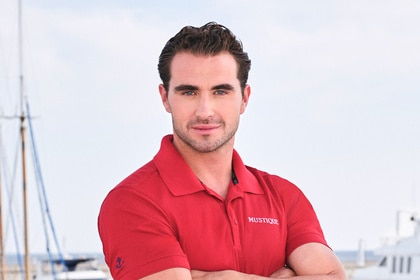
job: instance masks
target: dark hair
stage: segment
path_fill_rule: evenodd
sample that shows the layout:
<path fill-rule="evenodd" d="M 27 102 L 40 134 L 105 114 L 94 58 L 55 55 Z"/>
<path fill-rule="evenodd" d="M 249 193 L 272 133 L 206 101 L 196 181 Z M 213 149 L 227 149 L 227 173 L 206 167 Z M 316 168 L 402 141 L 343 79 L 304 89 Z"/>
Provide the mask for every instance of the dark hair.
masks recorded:
<path fill-rule="evenodd" d="M 238 67 L 237 77 L 243 90 L 247 82 L 251 63 L 247 53 L 243 51 L 243 47 L 241 42 L 228 28 L 214 22 L 210 22 L 201 27 L 187 26 L 183 28 L 173 37 L 167 42 L 161 53 L 159 58 L 158 69 L 160 77 L 167 92 L 168 91 L 170 78 L 171 78 L 170 67 L 173 57 L 178 53 L 184 51 L 199 55 L 216 55 L 222 52 L 226 51 L 235 57 Z"/>

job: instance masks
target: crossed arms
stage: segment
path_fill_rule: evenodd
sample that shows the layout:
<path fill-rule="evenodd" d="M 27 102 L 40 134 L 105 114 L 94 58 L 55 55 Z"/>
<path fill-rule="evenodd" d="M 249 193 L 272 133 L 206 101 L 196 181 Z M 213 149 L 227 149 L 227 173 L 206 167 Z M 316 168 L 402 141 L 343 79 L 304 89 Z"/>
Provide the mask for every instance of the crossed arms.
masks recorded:
<path fill-rule="evenodd" d="M 288 268 L 284 267 L 280 268 L 269 277 L 246 274 L 231 270 L 208 272 L 194 270 L 190 271 L 184 268 L 172 268 L 147 276 L 141 280 L 164 280 L 168 279 L 175 280 L 222 280 L 226 279 L 233 280 L 253 280 L 276 279 L 316 280 L 343 280 L 347 279 L 344 269 L 341 263 L 332 251 L 323 244 L 315 243 L 308 243 L 299 247 L 292 252 L 288 259 Z"/>

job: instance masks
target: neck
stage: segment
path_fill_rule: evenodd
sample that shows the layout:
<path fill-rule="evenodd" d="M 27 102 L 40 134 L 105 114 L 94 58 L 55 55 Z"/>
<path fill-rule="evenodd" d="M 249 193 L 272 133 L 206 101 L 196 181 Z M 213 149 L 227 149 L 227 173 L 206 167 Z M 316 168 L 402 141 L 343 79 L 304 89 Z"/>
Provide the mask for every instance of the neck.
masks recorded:
<path fill-rule="evenodd" d="M 174 144 L 177 149 L 199 180 L 209 188 L 218 194 L 223 198 L 225 198 L 228 191 L 228 187 L 232 177 L 232 169 L 233 139 L 222 147 L 212 152 L 203 153 L 199 152 L 182 142 L 178 141 L 177 142 L 174 137 Z"/>

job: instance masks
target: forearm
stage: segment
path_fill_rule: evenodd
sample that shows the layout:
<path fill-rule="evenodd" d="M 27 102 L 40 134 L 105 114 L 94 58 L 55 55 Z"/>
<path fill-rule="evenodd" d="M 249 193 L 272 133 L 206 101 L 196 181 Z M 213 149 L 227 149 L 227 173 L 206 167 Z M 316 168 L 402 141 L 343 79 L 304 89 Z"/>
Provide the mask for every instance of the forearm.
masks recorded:
<path fill-rule="evenodd" d="M 260 276 L 259 275 L 247 274 L 232 270 L 228 270 L 212 272 L 208 272 L 195 270 L 191 271 L 192 279 L 195 280 L 255 280 L 278 279 L 285 279 L 308 280 L 346 280 L 347 277 L 343 271 L 332 272 L 327 274 L 311 275 L 303 275 L 297 276 L 294 271 L 286 267 L 283 267 L 268 277 Z"/>
<path fill-rule="evenodd" d="M 191 275 L 193 280 L 225 280 L 255 280 L 278 279 L 285 279 L 308 280 L 346 280 L 347 278 L 346 274 L 341 270 L 337 271 L 333 271 L 327 274 L 309 275 L 303 275 L 297 276 L 295 272 L 291 269 L 287 267 L 283 267 L 278 270 L 268 277 L 251 274 L 248 274 L 232 270 L 214 271 L 211 272 L 195 270 L 191 271 Z"/>
<path fill-rule="evenodd" d="M 211 272 L 200 271 L 196 270 L 192 270 L 191 275 L 193 280 L 260 280 L 275 279 L 273 278 L 267 277 L 250 274 L 247 274 L 232 270 L 227 270 Z"/>
<path fill-rule="evenodd" d="M 306 280 L 347 280 L 347 277 L 345 273 L 330 273 L 332 274 L 322 275 L 304 275 L 288 277 L 279 277 L 269 278 L 272 279 L 287 279 Z"/>
<path fill-rule="evenodd" d="M 218 279 L 241 280 L 239 279 L 248 280 L 255 280 L 278 279 L 286 279 L 292 277 L 296 275 L 292 270 L 286 267 L 283 267 L 274 273 L 270 277 L 258 276 L 260 275 L 247 274 L 232 270 L 219 271 L 213 272 L 207 272 L 195 270 L 191 271 L 192 279 L 199 280 L 214 280 Z"/>

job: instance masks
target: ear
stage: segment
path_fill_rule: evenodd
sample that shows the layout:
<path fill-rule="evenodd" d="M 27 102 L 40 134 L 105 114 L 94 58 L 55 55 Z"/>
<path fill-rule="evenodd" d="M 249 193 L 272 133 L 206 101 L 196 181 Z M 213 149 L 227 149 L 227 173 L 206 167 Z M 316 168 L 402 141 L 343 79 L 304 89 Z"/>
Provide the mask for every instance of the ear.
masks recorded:
<path fill-rule="evenodd" d="M 160 84 L 159 87 L 159 91 L 161 99 L 166 111 L 169 113 L 171 113 L 171 111 L 168 100 L 168 94 L 163 84 Z"/>
<path fill-rule="evenodd" d="M 251 87 L 247 84 L 244 89 L 243 91 L 243 95 L 242 102 L 240 110 L 240 114 L 242 114 L 244 113 L 248 103 L 251 93 Z"/>

